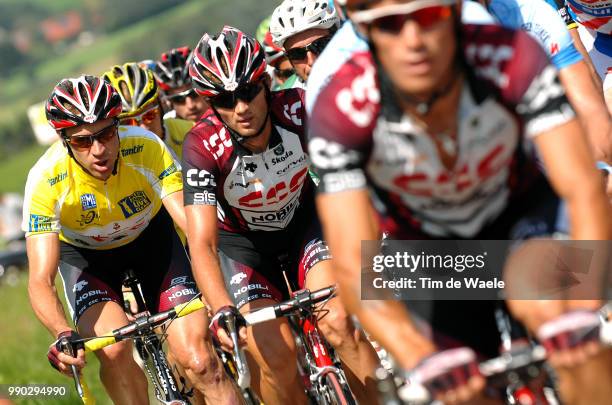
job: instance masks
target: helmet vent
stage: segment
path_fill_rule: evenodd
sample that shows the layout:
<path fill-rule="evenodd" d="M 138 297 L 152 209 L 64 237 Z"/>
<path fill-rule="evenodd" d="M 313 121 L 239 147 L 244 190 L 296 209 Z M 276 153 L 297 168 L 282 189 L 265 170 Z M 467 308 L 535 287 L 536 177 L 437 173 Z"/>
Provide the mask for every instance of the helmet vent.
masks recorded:
<path fill-rule="evenodd" d="M 230 75 L 229 66 L 228 68 L 227 63 L 222 51 L 219 47 L 216 50 L 216 55 L 218 62 L 219 60 L 219 65 L 222 70 L 224 76 L 227 77 Z"/>
<path fill-rule="evenodd" d="M 129 88 L 126 82 L 122 80 L 119 84 L 120 90 L 123 97 L 129 105 L 130 104 L 132 103 L 132 98 L 130 93 Z"/>
<path fill-rule="evenodd" d="M 86 90 L 82 83 L 79 83 L 77 88 L 80 96 L 83 102 L 84 107 L 88 110 L 90 109 L 89 101 L 90 103 L 90 101 Z"/>
<path fill-rule="evenodd" d="M 245 72 L 244 73 L 245 61 L 246 57 L 244 48 L 242 48 L 239 54 L 237 59 L 235 73 L 236 71 L 236 78 L 241 77 Z"/>

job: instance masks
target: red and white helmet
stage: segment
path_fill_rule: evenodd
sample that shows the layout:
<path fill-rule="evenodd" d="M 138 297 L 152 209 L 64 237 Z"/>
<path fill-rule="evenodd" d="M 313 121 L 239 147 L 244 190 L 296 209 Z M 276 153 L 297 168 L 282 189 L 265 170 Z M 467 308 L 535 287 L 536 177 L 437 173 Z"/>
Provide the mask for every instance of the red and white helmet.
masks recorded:
<path fill-rule="evenodd" d="M 47 119 L 50 125 L 56 130 L 60 130 L 81 125 L 93 123 L 104 119 L 116 117 L 122 112 L 121 98 L 114 88 L 107 82 L 102 79 L 88 75 L 84 75 L 77 78 L 68 78 L 61 81 L 55 86 L 45 106 Z"/>
<path fill-rule="evenodd" d="M 258 41 L 235 28 L 226 25 L 217 36 L 212 37 L 206 34 L 201 38 L 193 52 L 193 56 L 189 68 L 189 73 L 192 79 L 193 86 L 197 93 L 205 97 L 213 97 L 222 92 L 233 91 L 240 86 L 258 80 L 266 71 L 266 63 L 264 50 Z"/>

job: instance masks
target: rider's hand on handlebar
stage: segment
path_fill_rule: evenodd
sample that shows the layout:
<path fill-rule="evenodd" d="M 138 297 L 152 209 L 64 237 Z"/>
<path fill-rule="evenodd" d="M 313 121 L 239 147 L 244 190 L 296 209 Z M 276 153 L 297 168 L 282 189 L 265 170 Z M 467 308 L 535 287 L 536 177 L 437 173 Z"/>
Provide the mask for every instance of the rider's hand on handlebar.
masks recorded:
<path fill-rule="evenodd" d="M 65 375 L 72 376 L 71 365 L 75 365 L 80 371 L 85 365 L 85 354 L 83 342 L 74 343 L 75 340 L 80 340 L 81 338 L 77 331 L 69 330 L 58 334 L 57 338 L 50 346 L 47 355 L 50 365 Z M 76 351 L 76 357 L 74 357 L 68 353 L 68 345 L 71 345 Z"/>
<path fill-rule="evenodd" d="M 245 319 L 235 306 L 231 306 L 227 305 L 220 308 L 215 314 L 211 320 L 210 327 L 213 339 L 220 345 L 222 349 L 228 352 L 232 352 L 234 347 L 232 340 L 227 330 L 226 323 L 228 320 L 233 318 L 235 323 L 235 328 L 238 332 L 239 345 L 242 346 L 246 345 L 247 335 Z"/>
<path fill-rule="evenodd" d="M 478 365 L 475 353 L 470 348 L 464 348 L 452 349 L 436 353 L 422 360 L 409 374 L 410 382 L 422 385 L 437 399 L 448 405 L 455 405 L 469 402 L 480 395 L 485 386 L 486 380 L 479 374 Z"/>
<path fill-rule="evenodd" d="M 602 349 L 602 345 L 600 341 L 600 322 L 599 315 L 595 312 L 583 310 L 577 310 L 563 315 L 545 323 L 538 329 L 537 334 L 539 340 L 546 349 L 550 363 L 554 366 L 563 367 L 570 367 L 579 365 L 587 361 L 589 357 L 597 355 Z"/>

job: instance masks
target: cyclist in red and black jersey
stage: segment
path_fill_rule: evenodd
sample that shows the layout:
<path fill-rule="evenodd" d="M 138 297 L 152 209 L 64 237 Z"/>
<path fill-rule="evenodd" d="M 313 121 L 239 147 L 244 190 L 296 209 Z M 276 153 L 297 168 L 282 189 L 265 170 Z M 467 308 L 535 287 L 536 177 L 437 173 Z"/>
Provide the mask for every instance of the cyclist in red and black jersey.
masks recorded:
<path fill-rule="evenodd" d="M 554 68 L 538 44 L 525 34 L 490 25 L 465 25 L 460 23 L 460 2 L 453 0 L 346 0 L 351 24 L 345 24 L 320 56 L 310 75 L 307 89 L 309 117 L 309 152 L 321 181 L 317 205 L 346 308 L 357 315 L 366 329 L 407 369 L 418 367 L 422 360 L 443 349 L 419 330 L 401 302 L 360 300 L 361 241 L 378 239 L 384 230 L 394 239 L 510 239 L 554 233 L 559 200 L 553 191 L 568 203 L 572 238 L 606 240 L 612 236 L 610 209 L 598 178 L 585 136 L 565 95 Z M 552 356 L 560 375 L 562 392 L 569 403 L 600 403 L 609 396 L 610 352 L 580 344 L 572 350 L 560 350 L 561 356 Z M 482 317 L 487 302 L 434 302 L 436 311 L 455 334 L 472 331 L 470 338 L 477 346 L 491 341 Z M 556 316 L 578 308 L 596 309 L 602 302 L 594 301 L 536 301 L 509 302 L 512 311 L 534 334 L 554 321 Z M 474 395 L 485 381 L 465 378 L 457 390 L 445 380 L 441 395 L 445 403 L 474 402 Z M 546 176 L 537 168 L 533 145 L 546 169 Z M 587 384 L 586 374 L 595 375 L 587 393 L 579 389 Z M 523 275 L 534 283 L 537 272 Z M 370 215 L 376 209 L 378 218 Z"/>
<path fill-rule="evenodd" d="M 195 89 L 209 101 L 211 108 L 187 136 L 183 150 L 184 166 L 183 173 L 188 235 L 195 277 L 214 313 L 213 327 L 222 345 L 231 348 L 231 342 L 216 323 L 231 311 L 243 320 L 239 313 L 271 304 L 284 298 L 286 290 L 283 269 L 294 287 L 316 289 L 333 284 L 328 249 L 322 240 L 314 206 L 314 183 L 308 174 L 309 159 L 305 151 L 305 114 L 301 89 L 270 93 L 264 51 L 258 42 L 232 27 L 225 27 L 217 36 L 204 35 L 195 49 L 190 72 Z M 241 328 L 240 333 L 261 371 L 259 385 L 264 403 L 306 403 L 306 398 L 298 378 L 294 354 L 295 348 L 287 322 L 279 320 L 245 330 Z M 329 314 L 321 319 L 320 325 L 323 333 L 336 350 L 346 367 L 356 378 L 352 387 L 357 396 L 365 400 L 365 380 L 372 375 L 377 360 L 374 351 L 362 334 L 357 332 L 336 298 L 326 305 Z"/>

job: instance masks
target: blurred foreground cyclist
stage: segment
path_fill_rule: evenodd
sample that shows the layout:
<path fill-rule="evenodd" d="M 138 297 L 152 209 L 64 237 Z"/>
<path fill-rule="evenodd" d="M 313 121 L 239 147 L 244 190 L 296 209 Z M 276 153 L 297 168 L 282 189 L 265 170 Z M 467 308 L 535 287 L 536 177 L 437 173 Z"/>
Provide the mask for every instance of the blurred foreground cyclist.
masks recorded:
<path fill-rule="evenodd" d="M 383 230 L 396 239 L 513 239 L 549 235 L 555 231 L 560 196 L 568 203 L 573 239 L 609 240 L 612 235 L 612 217 L 585 137 L 556 74 L 542 48 L 525 33 L 490 25 L 461 24 L 460 0 L 347 0 L 346 7 L 353 24 L 345 24 L 323 52 L 311 72 L 307 88 L 309 119 L 309 153 L 321 181 L 316 204 L 331 251 L 343 301 L 367 330 L 407 369 L 417 368 L 423 359 L 446 347 L 440 339 L 429 339 L 416 327 L 404 305 L 395 301 L 361 301 L 360 241 L 378 239 Z M 604 404 L 610 396 L 612 373 L 610 352 L 591 342 L 550 354 L 561 379 L 562 394 L 569 404 Z M 490 301 L 439 302 L 432 302 L 437 318 L 431 326 L 442 334 L 486 354 L 495 354 L 496 334 Z M 596 301 L 509 301 L 513 314 L 536 335 L 566 312 L 578 309 L 596 310 L 603 303 Z M 484 382 L 481 377 L 450 377 L 439 396 L 447 403 L 477 403 Z M 535 162 L 534 145 L 548 174 L 545 178 Z M 537 274 L 520 274 L 531 281 Z"/>

